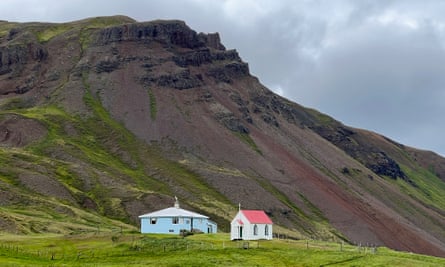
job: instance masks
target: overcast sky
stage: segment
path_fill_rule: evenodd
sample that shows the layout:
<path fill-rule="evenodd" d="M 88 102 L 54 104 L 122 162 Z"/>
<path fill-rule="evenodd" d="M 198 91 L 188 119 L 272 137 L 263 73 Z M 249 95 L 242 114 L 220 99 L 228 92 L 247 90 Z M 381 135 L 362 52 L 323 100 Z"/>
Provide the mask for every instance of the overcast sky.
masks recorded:
<path fill-rule="evenodd" d="M 406 145 L 429 150 L 445 155 L 445 125 L 444 121 L 445 111 L 445 1 L 438 1 L 343 0 L 320 0 L 316 1 L 302 0 L 228 0 L 224 1 L 200 0 L 80 0 L 76 1 L 50 0 L 0 0 L 0 20 L 63 22 L 89 17 L 120 14 L 142 21 L 157 19 L 182 19 L 197 32 L 219 32 L 223 43 L 228 49 L 236 48 L 245 62 L 249 63 L 251 73 L 259 78 L 262 83 L 277 93 L 298 103 L 321 111 L 350 126 L 372 130 Z"/>

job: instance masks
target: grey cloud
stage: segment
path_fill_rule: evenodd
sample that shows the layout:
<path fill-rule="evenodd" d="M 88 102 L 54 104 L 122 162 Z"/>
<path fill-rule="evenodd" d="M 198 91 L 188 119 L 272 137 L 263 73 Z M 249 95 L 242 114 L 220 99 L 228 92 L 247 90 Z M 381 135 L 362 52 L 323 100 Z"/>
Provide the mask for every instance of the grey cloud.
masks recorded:
<path fill-rule="evenodd" d="M 405 31 L 395 28 L 386 28 L 376 27 L 355 33 L 349 34 L 334 47 L 325 49 L 322 56 L 317 63 L 317 68 L 313 68 L 301 73 L 297 80 L 303 81 L 299 90 L 287 92 L 292 99 L 303 94 L 306 101 L 350 125 L 370 129 L 388 135 L 394 139 L 407 142 L 411 145 L 433 149 L 439 152 L 439 146 L 443 148 L 443 144 L 439 141 L 442 125 L 438 118 L 445 110 L 441 100 L 444 93 L 445 78 L 443 74 L 445 70 L 445 54 L 440 41 L 428 25 L 424 25 L 413 31 Z"/>

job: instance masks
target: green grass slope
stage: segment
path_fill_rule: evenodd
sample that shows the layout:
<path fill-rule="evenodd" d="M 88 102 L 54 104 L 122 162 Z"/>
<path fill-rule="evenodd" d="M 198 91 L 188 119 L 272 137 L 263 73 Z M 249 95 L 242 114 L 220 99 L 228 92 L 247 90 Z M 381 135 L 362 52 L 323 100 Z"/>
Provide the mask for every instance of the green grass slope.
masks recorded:
<path fill-rule="evenodd" d="M 0 264 L 4 266 L 140 266 L 432 266 L 441 266 L 445 265 L 445 259 L 408 253 L 397 252 L 383 247 L 373 248 L 310 240 L 282 240 L 239 242 L 229 241 L 228 234 L 204 235 L 196 235 L 183 238 L 177 236 L 163 235 L 145 235 L 117 232 L 99 233 L 66 236 L 60 235 L 34 235 L 25 237 L 21 236 L 7 235 L 0 236 L 1 243 L 0 248 Z"/>
<path fill-rule="evenodd" d="M 181 197 L 192 196 L 182 203 L 199 209 L 202 202 L 212 199 L 205 208 L 218 212 L 221 208 L 231 209 L 225 198 L 203 182 L 199 176 L 178 163 L 165 159 L 157 145 L 147 145 L 138 140 L 122 126 L 110 118 L 108 114 L 95 99 L 86 93 L 85 101 L 91 110 L 90 117 L 82 117 L 68 114 L 57 106 L 47 106 L 24 109 L 11 109 L 0 111 L 0 116 L 14 116 L 20 120 L 33 120 L 44 126 L 48 133 L 43 138 L 24 147 L 0 147 L 0 190 L 7 193 L 10 198 L 6 196 L 0 212 L 5 229 L 20 233 L 43 232 L 68 233 L 72 231 L 89 230 L 99 227 L 112 228 L 120 227 L 125 223 L 125 229 L 136 229 L 127 224 L 137 225 L 136 217 L 143 208 L 139 203 L 146 203 L 148 208 L 157 208 L 150 201 L 150 197 L 156 196 L 161 199 L 169 199 L 179 187 L 182 193 L 176 192 Z M 215 217 L 215 220 L 227 223 L 228 218 Z"/>

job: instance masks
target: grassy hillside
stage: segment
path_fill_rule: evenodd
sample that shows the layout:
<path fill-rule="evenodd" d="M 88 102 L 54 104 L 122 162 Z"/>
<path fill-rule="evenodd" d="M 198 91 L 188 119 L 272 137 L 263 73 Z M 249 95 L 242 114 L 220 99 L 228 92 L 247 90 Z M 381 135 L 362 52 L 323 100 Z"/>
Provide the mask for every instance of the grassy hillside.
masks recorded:
<path fill-rule="evenodd" d="M 229 241 L 228 234 L 204 235 L 196 235 L 185 238 L 167 235 L 145 235 L 117 232 L 110 232 L 68 236 L 52 235 L 20 236 L 6 235 L 0 236 L 1 243 L 0 248 L 1 257 L 0 264 L 8 266 L 118 266 L 265 266 L 441 266 L 445 265 L 445 259 L 393 251 L 383 247 L 373 248 L 362 246 L 353 246 L 340 243 L 332 243 L 310 240 L 286 240 L 235 242 Z"/>
<path fill-rule="evenodd" d="M 6 202 L 0 211 L 6 224 L 10 223 L 9 227 L 20 233 L 39 232 L 53 232 L 68 233 L 75 228 L 106 227 L 116 228 L 124 223 L 137 225 L 136 217 L 140 214 L 133 214 L 131 205 L 137 201 L 144 203 L 146 196 L 157 195 L 162 199 L 171 197 L 178 188 L 183 188 L 180 193 L 196 195 L 183 200 L 183 204 L 194 206 L 196 210 L 201 208 L 203 200 L 213 200 L 205 207 L 216 213 L 222 208 L 231 209 L 224 197 L 205 184 L 199 176 L 178 163 L 165 159 L 157 145 L 147 145 L 138 140 L 122 126 L 111 119 L 106 111 L 87 93 L 85 101 L 91 109 L 91 115 L 85 118 L 68 114 L 56 106 L 50 106 L 26 109 L 11 109 L 0 112 L 0 116 L 14 116 L 20 120 L 33 120 L 44 126 L 48 133 L 43 138 L 24 147 L 0 147 L 0 183 L 2 191 L 9 191 L 8 195 L 13 195 L 13 199 Z M 228 218 L 216 217 L 216 221 L 227 223 Z M 147 203 L 147 208 L 154 208 L 153 203 Z M 55 222 L 48 227 L 49 219 Z"/>

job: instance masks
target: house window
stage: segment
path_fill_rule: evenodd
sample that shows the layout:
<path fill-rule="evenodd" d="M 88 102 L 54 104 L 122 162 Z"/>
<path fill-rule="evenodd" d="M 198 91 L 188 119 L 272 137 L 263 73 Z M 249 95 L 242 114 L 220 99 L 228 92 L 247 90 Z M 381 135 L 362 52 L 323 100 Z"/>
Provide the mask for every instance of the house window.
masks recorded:
<path fill-rule="evenodd" d="M 157 218 L 150 218 L 150 224 L 156 224 L 157 220 Z"/>
<path fill-rule="evenodd" d="M 254 225 L 253 232 L 254 235 L 258 235 L 258 226 L 256 225 Z"/>
<path fill-rule="evenodd" d="M 172 220 L 172 224 L 179 224 L 179 217 L 173 217 Z"/>
<path fill-rule="evenodd" d="M 264 232 L 265 236 L 267 236 L 269 235 L 269 232 L 268 225 L 265 225 L 265 234 Z"/>

